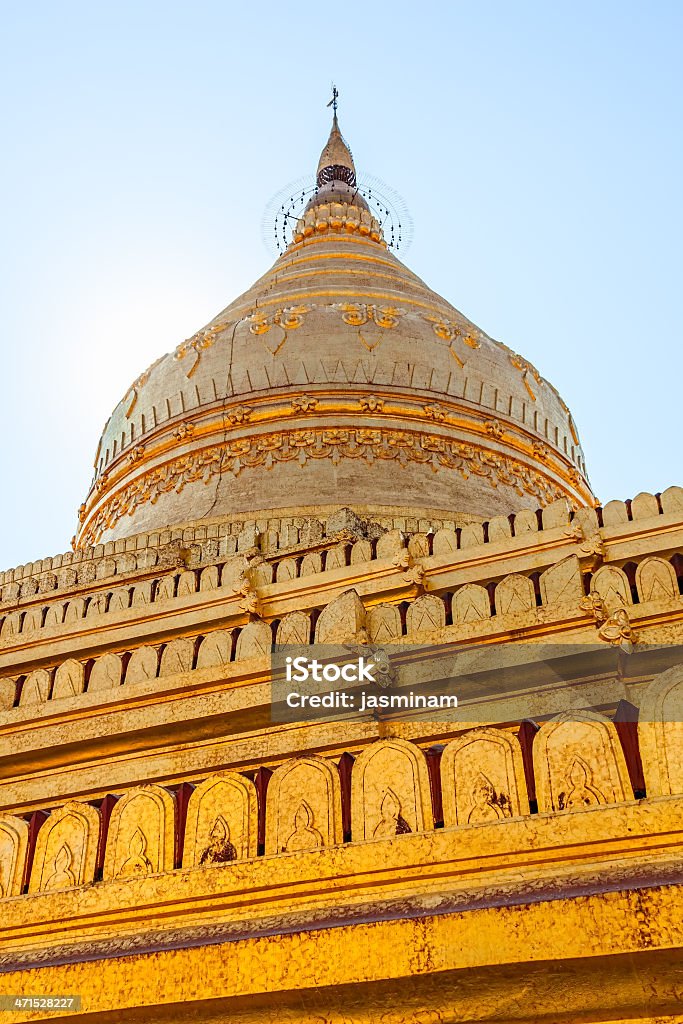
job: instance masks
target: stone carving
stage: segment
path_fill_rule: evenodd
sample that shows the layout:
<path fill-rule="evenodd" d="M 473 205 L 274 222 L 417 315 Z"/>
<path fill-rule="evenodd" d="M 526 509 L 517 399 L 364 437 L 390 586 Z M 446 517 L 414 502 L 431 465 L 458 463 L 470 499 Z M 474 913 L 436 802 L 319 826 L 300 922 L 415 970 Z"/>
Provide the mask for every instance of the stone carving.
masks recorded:
<path fill-rule="evenodd" d="M 445 609 L 443 600 L 435 595 L 424 595 L 419 597 L 409 605 L 406 615 L 406 631 L 409 636 L 441 629 L 445 627 Z"/>
<path fill-rule="evenodd" d="M 43 608 L 35 606 L 28 609 L 25 613 L 22 625 L 22 634 L 28 633 L 42 628 L 43 622 Z"/>
<path fill-rule="evenodd" d="M 157 786 L 142 786 L 128 791 L 114 806 L 110 819 L 103 874 L 104 880 L 133 877 L 172 870 L 174 865 L 174 801 L 167 791 Z"/>
<path fill-rule="evenodd" d="M 300 568 L 300 576 L 302 577 L 314 574 L 322 571 L 322 560 L 320 552 L 310 552 L 303 557 Z"/>
<path fill-rule="evenodd" d="M 35 892 L 61 889 L 88 884 L 94 880 L 100 823 L 99 815 L 96 809 L 85 803 L 69 802 L 62 808 L 51 813 L 38 832 L 28 892 Z"/>
<path fill-rule="evenodd" d="M 514 528 L 515 536 L 519 536 L 529 532 L 538 532 L 538 520 L 535 511 L 527 509 L 523 509 L 516 513 L 514 519 Z"/>
<path fill-rule="evenodd" d="M 660 499 L 663 515 L 671 514 L 680 515 L 683 511 L 683 488 L 678 486 L 671 486 L 661 493 Z"/>
<path fill-rule="evenodd" d="M 563 498 L 551 503 L 542 510 L 542 518 L 543 530 L 566 526 L 569 522 L 570 512 L 570 506 L 567 500 Z"/>
<path fill-rule="evenodd" d="M 576 555 L 571 555 L 546 570 L 541 574 L 539 583 L 542 601 L 543 605 L 547 605 L 575 607 L 578 602 L 583 598 L 583 587 L 579 561 Z"/>
<path fill-rule="evenodd" d="M 429 466 L 436 472 L 443 470 L 454 471 L 466 478 L 473 475 L 495 487 L 499 484 L 514 488 L 521 497 L 529 497 L 542 506 L 564 496 L 561 488 L 540 469 L 532 469 L 510 456 L 492 453 L 474 443 L 466 444 L 419 430 L 398 430 L 388 426 L 381 429 L 311 427 L 305 431 L 288 430 L 224 440 L 217 444 L 178 456 L 163 465 L 142 473 L 132 482 L 102 502 L 93 518 L 86 523 L 79 537 L 79 546 L 96 543 L 103 531 L 111 528 L 125 515 L 171 491 L 181 493 L 187 484 L 199 481 L 207 483 L 217 475 L 230 473 L 236 475 L 256 466 L 271 468 L 278 462 L 297 462 L 304 466 L 309 459 L 330 459 L 336 464 L 342 459 L 360 459 L 373 464 L 380 459 L 401 466 L 412 462 Z M 516 532 L 523 532 L 524 516 L 516 526 Z M 537 530 L 535 512 L 529 514 Z"/>
<path fill-rule="evenodd" d="M 16 694 L 16 678 L 11 677 L 0 678 L 0 711 L 10 710 L 14 705 Z"/>
<path fill-rule="evenodd" d="M 346 547 L 343 543 L 328 549 L 325 553 L 325 571 L 346 566 Z"/>
<path fill-rule="evenodd" d="M 358 756 L 352 771 L 351 794 L 352 831 L 354 841 L 383 837 L 390 833 L 395 835 L 433 828 L 430 789 L 426 762 L 422 749 L 402 739 L 388 739 L 374 742 Z"/>
<path fill-rule="evenodd" d="M 133 589 L 131 607 L 138 607 L 145 606 L 151 603 L 152 599 L 152 580 L 147 580 L 137 584 Z"/>
<path fill-rule="evenodd" d="M 174 358 L 180 361 L 191 355 L 191 360 L 186 364 L 185 372 L 187 379 L 191 378 L 198 368 L 203 351 L 211 347 L 215 342 L 217 336 L 226 329 L 226 324 L 214 324 L 198 332 L 180 344 L 174 352 Z"/>
<path fill-rule="evenodd" d="M 294 816 L 293 830 L 286 842 L 284 848 L 284 852 L 295 852 L 325 845 L 322 834 L 313 827 L 313 813 L 311 807 L 306 801 L 302 800 Z"/>
<path fill-rule="evenodd" d="M 90 618 L 105 614 L 107 602 L 107 595 L 104 591 L 91 596 L 88 602 L 86 612 L 86 617 Z"/>
<path fill-rule="evenodd" d="M 62 624 L 64 618 L 65 606 L 60 603 L 55 603 L 47 607 L 44 623 L 44 628 L 51 628 Z"/>
<path fill-rule="evenodd" d="M 85 612 L 85 603 L 83 598 L 73 598 L 66 606 L 64 621 L 65 624 L 73 624 L 83 619 Z"/>
<path fill-rule="evenodd" d="M 3 814 L 0 818 L 0 899 L 21 895 L 28 845 L 29 831 L 27 822 L 17 817 Z"/>
<path fill-rule="evenodd" d="M 0 637 L 3 639 L 7 639 L 16 635 L 20 632 L 21 618 L 21 613 L 17 611 L 9 613 L 4 619 L 0 631 Z"/>
<path fill-rule="evenodd" d="M 162 651 L 160 663 L 159 676 L 170 676 L 191 671 L 194 659 L 194 642 L 186 638 L 178 638 L 167 644 Z"/>
<path fill-rule="evenodd" d="M 284 615 L 277 629 L 276 644 L 293 644 L 300 645 L 309 643 L 311 634 L 311 620 L 310 615 L 302 611 L 294 611 Z"/>
<path fill-rule="evenodd" d="M 596 509 L 587 506 L 577 509 L 571 522 L 571 526 L 578 528 L 578 537 L 590 537 L 599 532 L 599 525 Z"/>
<path fill-rule="evenodd" d="M 624 572 L 619 568 L 609 565 L 605 565 L 598 569 L 591 581 L 591 593 L 597 594 L 603 601 L 608 612 L 612 612 L 619 608 L 631 604 L 630 585 Z"/>
<path fill-rule="evenodd" d="M 379 559 L 392 559 L 404 549 L 404 540 L 403 535 L 399 529 L 393 529 L 384 534 L 378 539 L 376 549 L 376 557 Z"/>
<path fill-rule="evenodd" d="M 409 537 L 407 548 L 410 559 L 417 559 L 425 557 L 429 557 L 429 540 L 427 535 L 423 533 L 416 533 Z"/>
<path fill-rule="evenodd" d="M 474 523 L 464 525 L 461 529 L 460 542 L 461 549 L 463 549 L 480 546 L 484 543 L 484 538 L 483 525 Z"/>
<path fill-rule="evenodd" d="M 536 602 L 534 588 L 532 581 L 526 577 L 519 574 L 511 574 L 498 583 L 495 590 L 495 603 L 497 614 L 503 615 L 528 612 L 536 607 Z"/>
<path fill-rule="evenodd" d="M 41 704 L 48 700 L 51 680 L 50 675 L 45 669 L 37 669 L 30 673 L 26 678 L 23 684 L 19 702 L 20 706 Z"/>
<path fill-rule="evenodd" d="M 227 772 L 213 775 L 198 785 L 192 794 L 188 803 L 183 856 L 183 867 L 207 866 L 255 857 L 257 852 L 257 801 L 256 788 L 250 780 L 234 772 Z"/>
<path fill-rule="evenodd" d="M 469 731 L 446 745 L 441 758 L 441 771 L 444 825 L 449 826 L 484 823 L 527 814 L 529 810 L 521 749 L 516 738 L 501 730 L 490 728 Z"/>
<path fill-rule="evenodd" d="M 634 798 L 623 753 L 616 728 L 612 722 L 602 716 L 587 711 L 565 712 L 544 723 L 534 739 L 534 771 L 539 811 L 577 810 L 592 805 L 620 802 Z"/>
<path fill-rule="evenodd" d="M 218 588 L 219 584 L 218 568 L 214 564 L 203 569 L 200 574 L 200 580 L 199 589 L 203 592 L 214 590 Z"/>
<path fill-rule="evenodd" d="M 109 598 L 108 611 L 110 613 L 117 612 L 128 609 L 130 601 L 130 592 L 128 587 L 120 587 L 112 591 Z"/>
<path fill-rule="evenodd" d="M 173 573 L 164 577 L 157 581 L 157 584 L 154 598 L 155 602 L 160 602 L 170 600 L 175 597 L 176 577 Z"/>
<path fill-rule="evenodd" d="M 663 559 L 652 557 L 646 559 L 638 565 L 636 572 L 636 585 L 641 602 L 670 600 L 679 597 L 679 590 L 677 577 L 671 564 Z"/>
<path fill-rule="evenodd" d="M 360 564 L 368 562 L 372 560 L 372 546 L 369 540 L 361 539 L 354 543 L 351 550 L 350 564 Z"/>
<path fill-rule="evenodd" d="M 489 543 L 507 542 L 511 536 L 511 526 L 508 518 L 504 516 L 499 516 L 491 519 L 488 524 L 488 537 Z"/>
<path fill-rule="evenodd" d="M 267 656 L 271 654 L 272 640 L 272 633 L 270 625 L 263 621 L 255 620 L 248 623 L 241 631 L 237 639 L 235 657 L 236 661 L 246 660 L 250 658 Z"/>
<path fill-rule="evenodd" d="M 491 614 L 491 608 L 489 594 L 485 588 L 475 584 L 467 584 L 459 589 L 452 597 L 452 619 L 454 626 L 490 618 Z"/>
<path fill-rule="evenodd" d="M 126 685 L 137 683 L 156 678 L 158 667 L 158 655 L 156 649 L 150 646 L 143 646 L 135 649 L 132 653 L 126 669 L 125 680 Z"/>
<path fill-rule="evenodd" d="M 316 623 L 315 638 L 316 643 L 335 644 L 343 644 L 350 641 L 361 641 L 366 638 L 366 615 L 364 607 L 356 590 L 352 589 L 345 592 L 328 604 L 321 613 Z"/>
<path fill-rule="evenodd" d="M 118 687 L 121 683 L 122 667 L 121 658 L 117 655 L 110 653 L 96 659 L 93 664 L 89 677 L 87 691 L 91 692 Z"/>
<path fill-rule="evenodd" d="M 676 795 L 683 794 L 683 759 L 680 754 L 683 747 L 683 666 L 678 665 L 655 677 L 643 696 L 638 719 L 638 735 L 644 775 L 648 797 Z"/>
<path fill-rule="evenodd" d="M 95 576 L 96 579 L 104 579 L 112 577 L 116 574 L 116 561 L 112 558 L 105 558 L 96 563 Z"/>
<path fill-rule="evenodd" d="M 444 528 L 439 530 L 434 534 L 433 543 L 433 556 L 446 556 L 457 551 L 457 535 L 454 530 Z"/>
<path fill-rule="evenodd" d="M 631 504 L 631 513 L 633 521 L 658 517 L 660 513 L 657 499 L 653 494 L 646 492 L 641 492 L 632 499 Z"/>
<path fill-rule="evenodd" d="M 615 499 L 607 503 L 603 508 L 602 516 L 604 527 L 617 526 L 628 522 L 628 514 L 626 506 L 624 502 Z"/>
<path fill-rule="evenodd" d="M 71 697 L 83 693 L 85 688 L 85 679 L 84 666 L 74 659 L 68 659 L 57 667 L 55 674 L 52 695 L 52 701 L 65 697 Z"/>
<path fill-rule="evenodd" d="M 606 642 L 619 647 L 628 652 L 632 649 L 632 645 L 638 640 L 637 635 L 631 625 L 628 610 L 624 607 L 617 607 L 611 614 L 604 600 L 595 590 L 579 602 L 580 608 L 591 613 L 598 628 L 598 638 Z"/>
<path fill-rule="evenodd" d="M 391 641 L 402 635 L 402 626 L 400 610 L 397 606 L 382 604 L 370 608 L 367 613 L 367 629 L 370 639 L 375 642 Z"/>
<path fill-rule="evenodd" d="M 407 548 L 403 548 L 396 554 L 392 560 L 392 564 L 399 569 L 406 570 L 403 575 L 403 581 L 410 584 L 414 584 L 418 589 L 426 589 L 426 571 L 422 564 L 415 561 L 414 557 Z"/>
<path fill-rule="evenodd" d="M 334 764 L 319 756 L 292 759 L 279 766 L 273 774 L 268 785 L 266 811 L 266 853 L 290 852 L 322 846 L 336 845 L 342 841 L 341 792 L 338 770 Z"/>
<path fill-rule="evenodd" d="M 281 560 L 277 567 L 276 574 L 276 582 L 281 582 L 296 578 L 297 574 L 297 567 L 296 560 L 290 557 Z"/>
<path fill-rule="evenodd" d="M 197 580 L 195 572 L 192 570 L 184 570 L 179 577 L 177 587 L 176 596 L 180 597 L 195 593 L 197 588 Z"/>
<path fill-rule="evenodd" d="M 197 669 L 213 667 L 229 663 L 231 659 L 232 647 L 232 632 L 228 630 L 217 630 L 207 634 L 201 642 L 197 656 L 196 665 Z"/>

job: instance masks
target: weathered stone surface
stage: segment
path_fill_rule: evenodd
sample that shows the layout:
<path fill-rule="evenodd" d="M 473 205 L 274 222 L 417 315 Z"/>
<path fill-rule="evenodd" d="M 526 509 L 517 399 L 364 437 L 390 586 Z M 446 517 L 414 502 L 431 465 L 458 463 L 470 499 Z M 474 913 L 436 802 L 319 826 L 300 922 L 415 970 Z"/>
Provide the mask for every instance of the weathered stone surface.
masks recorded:
<path fill-rule="evenodd" d="M 169 793 L 160 786 L 143 786 L 132 789 L 117 801 L 110 818 L 104 866 L 104 879 L 130 879 L 173 869 L 174 845 L 174 802 Z"/>
<path fill-rule="evenodd" d="M 98 812 L 88 804 L 72 801 L 57 811 L 53 811 L 38 833 L 29 886 L 29 892 L 57 890 L 84 885 L 93 881 L 94 877 L 98 843 L 100 821 Z"/>
<path fill-rule="evenodd" d="M 587 711 L 565 713 L 543 724 L 534 740 L 534 770 L 539 811 L 578 811 L 593 806 L 633 799 L 633 793 L 622 749 L 614 724 L 602 716 Z"/>
<path fill-rule="evenodd" d="M 441 771 L 444 826 L 452 826 L 493 822 L 529 813 L 529 808 L 521 750 L 517 740 L 501 730 L 489 729 L 471 730 L 447 744 L 441 756 Z"/>
<path fill-rule="evenodd" d="M 235 772 L 227 772 L 213 775 L 198 785 L 191 796 L 188 804 L 183 855 L 183 867 L 216 866 L 257 856 L 257 798 L 255 786 L 250 780 Z"/>
<path fill-rule="evenodd" d="M 342 840 L 341 799 L 339 776 L 335 765 L 320 756 L 293 759 L 280 766 L 274 773 L 268 785 L 266 828 L 266 853 L 294 852 L 338 844 Z"/>
<path fill-rule="evenodd" d="M 362 751 L 353 766 L 351 806 L 352 818 L 352 833 L 354 841 L 382 838 L 422 831 L 433 826 L 429 781 L 424 753 L 418 747 L 401 739 L 379 740 Z"/>

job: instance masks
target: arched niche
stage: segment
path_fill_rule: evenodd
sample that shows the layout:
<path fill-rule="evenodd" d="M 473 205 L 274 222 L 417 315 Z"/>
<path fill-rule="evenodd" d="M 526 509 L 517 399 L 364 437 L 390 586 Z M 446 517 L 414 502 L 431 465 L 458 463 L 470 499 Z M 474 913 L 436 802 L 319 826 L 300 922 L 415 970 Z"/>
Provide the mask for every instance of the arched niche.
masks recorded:
<path fill-rule="evenodd" d="M 21 895 L 29 837 L 29 830 L 27 822 L 17 817 L 10 815 L 0 815 L 0 899 Z"/>
<path fill-rule="evenodd" d="M 678 665 L 655 677 L 643 696 L 638 718 L 638 735 L 646 789 L 648 797 L 678 795 L 683 794 L 683 671 L 683 665 Z"/>
<path fill-rule="evenodd" d="M 252 781 L 237 773 L 227 772 L 212 775 L 196 787 L 188 802 L 183 855 L 183 867 L 208 866 L 256 857 L 258 824 L 256 789 Z"/>
<path fill-rule="evenodd" d="M 341 812 L 341 790 L 338 771 L 333 763 L 319 756 L 291 759 L 278 767 L 269 781 L 266 808 L 266 853 L 293 852 L 341 843 L 343 838 Z"/>
<path fill-rule="evenodd" d="M 103 875 L 104 880 L 132 878 L 172 870 L 174 865 L 174 844 L 175 805 L 171 795 L 160 786 L 142 786 L 131 790 L 118 800 L 113 809 L 109 825 Z"/>
<path fill-rule="evenodd" d="M 416 745 L 400 739 L 387 739 L 374 742 L 358 756 L 352 770 L 351 799 L 352 834 L 354 841 L 389 837 L 433 828 L 433 820 L 428 772 L 424 753 Z"/>
<path fill-rule="evenodd" d="M 51 813 L 38 832 L 28 892 L 60 890 L 87 884 L 94 880 L 100 825 L 100 818 L 96 809 L 87 804 L 69 801 L 64 807 Z"/>
<path fill-rule="evenodd" d="M 534 739 L 533 752 L 535 784 L 539 811 L 571 811 L 633 799 L 633 793 L 623 752 L 615 725 L 603 716 L 587 711 L 574 711 L 561 714 L 543 724 Z"/>
<path fill-rule="evenodd" d="M 68 659 L 60 664 L 56 670 L 51 700 L 79 695 L 85 690 L 85 681 L 84 666 L 75 659 Z"/>
<path fill-rule="evenodd" d="M 444 826 L 450 826 L 486 823 L 529 814 L 529 810 L 521 748 L 516 738 L 500 730 L 485 728 L 469 731 L 448 743 L 442 753 L 440 770 L 441 776 Z"/>

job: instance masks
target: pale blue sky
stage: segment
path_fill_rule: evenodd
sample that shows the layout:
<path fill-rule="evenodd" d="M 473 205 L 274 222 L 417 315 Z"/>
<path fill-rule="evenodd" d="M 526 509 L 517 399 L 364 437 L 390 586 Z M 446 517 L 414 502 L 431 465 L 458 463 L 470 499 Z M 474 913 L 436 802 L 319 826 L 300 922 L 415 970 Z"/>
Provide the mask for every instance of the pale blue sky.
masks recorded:
<path fill-rule="evenodd" d="M 681 122 L 683 3 L 619 0 L 587 2 L 305 3 L 43 2 L 0 2 L 0 102 L 2 106 L 0 318 L 4 426 L 0 462 L 0 569 L 69 549 L 77 508 L 87 492 L 98 435 L 109 413 L 138 373 L 205 323 L 273 262 L 261 239 L 262 211 L 274 191 L 314 169 L 330 123 L 325 105 L 332 78 L 341 89 L 340 122 L 361 170 L 379 176 L 404 195 L 415 221 L 415 240 L 405 262 L 486 331 L 523 354 L 560 389 L 579 425 L 593 488 L 603 501 L 682 482 L 678 440 L 681 357 Z"/>

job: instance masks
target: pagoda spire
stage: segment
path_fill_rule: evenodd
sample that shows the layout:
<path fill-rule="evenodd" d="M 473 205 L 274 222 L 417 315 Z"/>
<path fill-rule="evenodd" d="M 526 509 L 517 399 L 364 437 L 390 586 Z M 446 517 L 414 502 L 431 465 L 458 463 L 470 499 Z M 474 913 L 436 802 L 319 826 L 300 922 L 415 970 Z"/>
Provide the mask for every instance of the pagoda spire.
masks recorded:
<path fill-rule="evenodd" d="M 352 154 L 340 131 L 337 115 L 338 93 L 337 86 L 333 86 L 333 98 L 327 105 L 333 107 L 333 122 L 328 140 L 321 154 L 317 171 L 317 183 L 318 187 L 334 181 L 340 181 L 355 188 L 356 182 L 355 167 Z"/>

